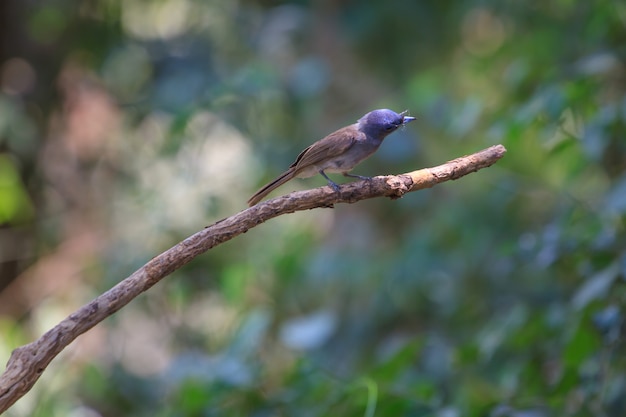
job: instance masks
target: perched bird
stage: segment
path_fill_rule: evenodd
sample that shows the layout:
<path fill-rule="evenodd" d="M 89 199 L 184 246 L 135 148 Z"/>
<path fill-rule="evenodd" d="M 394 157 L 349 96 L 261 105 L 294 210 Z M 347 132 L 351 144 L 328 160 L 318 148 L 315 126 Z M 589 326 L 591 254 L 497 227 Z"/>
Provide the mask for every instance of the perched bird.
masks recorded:
<path fill-rule="evenodd" d="M 258 190 L 248 201 L 249 206 L 255 205 L 272 191 L 293 178 L 308 178 L 320 173 L 332 188 L 339 192 L 339 186 L 328 177 L 325 173 L 341 173 L 345 176 L 366 179 L 371 178 L 356 175 L 348 174 L 356 165 L 374 153 L 378 148 L 386 136 L 416 118 L 406 116 L 407 110 L 399 114 L 387 109 L 379 109 L 367 113 L 354 124 L 342 128 L 314 143 L 302 151 L 288 170 L 284 172 L 275 179 Z"/>

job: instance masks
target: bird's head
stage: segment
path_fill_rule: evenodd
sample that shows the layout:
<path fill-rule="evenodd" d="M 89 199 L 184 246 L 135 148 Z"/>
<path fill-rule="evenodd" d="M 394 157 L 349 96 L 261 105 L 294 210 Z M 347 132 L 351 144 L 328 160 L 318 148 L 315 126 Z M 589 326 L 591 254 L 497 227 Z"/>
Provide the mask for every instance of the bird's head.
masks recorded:
<path fill-rule="evenodd" d="M 404 111 L 399 114 L 389 109 L 378 109 L 368 113 L 359 119 L 357 123 L 359 129 L 370 136 L 376 137 L 381 139 L 408 123 L 416 119 L 414 117 L 406 116 L 407 111 Z"/>

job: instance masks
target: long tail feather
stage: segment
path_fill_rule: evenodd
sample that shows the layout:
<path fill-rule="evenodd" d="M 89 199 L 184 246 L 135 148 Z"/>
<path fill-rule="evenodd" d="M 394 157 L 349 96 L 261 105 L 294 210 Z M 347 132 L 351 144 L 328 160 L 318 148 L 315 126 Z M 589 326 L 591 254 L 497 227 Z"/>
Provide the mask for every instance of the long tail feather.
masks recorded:
<path fill-rule="evenodd" d="M 264 186 L 255 193 L 247 202 L 250 207 L 255 205 L 263 199 L 267 195 L 275 189 L 292 179 L 295 175 L 295 169 L 289 169 L 281 174 L 275 179 Z"/>

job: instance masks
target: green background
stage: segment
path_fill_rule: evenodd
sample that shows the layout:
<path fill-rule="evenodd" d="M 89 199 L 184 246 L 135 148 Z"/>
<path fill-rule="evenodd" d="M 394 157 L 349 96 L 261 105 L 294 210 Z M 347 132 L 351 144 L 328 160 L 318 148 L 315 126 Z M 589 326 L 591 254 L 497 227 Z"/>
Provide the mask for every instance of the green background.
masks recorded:
<path fill-rule="evenodd" d="M 418 120 L 388 138 L 376 155 L 353 171 L 362 175 L 400 173 L 441 163 L 501 142 L 508 150 L 507 156 L 490 169 L 396 200 L 381 199 L 288 215 L 268 222 L 198 258 L 79 339 L 55 359 L 31 392 L 5 414 L 9 416 L 472 416 L 517 417 L 626 415 L 625 285 L 626 262 L 626 3 L 618 1 L 297 1 L 99 0 L 80 2 L 56 0 L 43 2 L 3 1 L 0 10 L 0 361 L 6 362 L 13 348 L 31 341 L 160 252 L 207 225 L 243 209 L 248 196 L 287 167 L 305 146 L 376 108 L 405 109 Z M 290 182 L 271 195 L 325 185 L 323 177 Z"/>

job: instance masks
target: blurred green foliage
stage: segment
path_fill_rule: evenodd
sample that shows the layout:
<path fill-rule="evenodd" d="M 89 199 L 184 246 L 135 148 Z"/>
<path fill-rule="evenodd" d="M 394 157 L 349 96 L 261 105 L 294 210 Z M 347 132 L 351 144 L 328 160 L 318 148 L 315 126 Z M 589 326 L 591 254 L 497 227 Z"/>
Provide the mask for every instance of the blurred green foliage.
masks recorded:
<path fill-rule="evenodd" d="M 80 339 L 51 365 L 33 391 L 7 412 L 7 416 L 490 416 L 494 417 L 621 416 L 626 414 L 625 284 L 626 267 L 626 5 L 619 1 L 467 2 L 410 1 L 228 2 L 191 0 L 54 2 L 7 2 L 1 6 L 3 45 L 0 50 L 0 331 L 0 356 L 6 360 L 14 347 L 35 338 L 84 303 L 121 280 L 146 260 L 202 227 L 241 209 L 254 189 L 283 170 L 305 146 L 375 108 L 409 109 L 419 120 L 388 139 L 376 155 L 354 171 L 360 174 L 398 173 L 433 165 L 500 142 L 509 149 L 505 158 L 488 170 L 395 201 L 379 200 L 285 216 L 258 227 L 199 258 Z M 281 193 L 325 184 L 319 177 L 282 186 Z"/>

